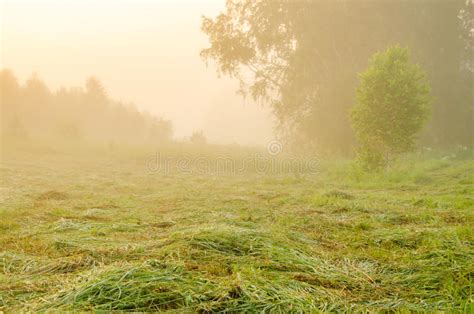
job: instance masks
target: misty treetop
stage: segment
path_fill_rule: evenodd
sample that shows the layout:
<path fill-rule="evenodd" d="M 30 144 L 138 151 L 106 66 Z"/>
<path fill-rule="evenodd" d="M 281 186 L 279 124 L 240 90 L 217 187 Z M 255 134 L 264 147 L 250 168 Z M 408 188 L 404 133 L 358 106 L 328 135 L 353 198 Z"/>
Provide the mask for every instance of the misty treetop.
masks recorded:
<path fill-rule="evenodd" d="M 202 58 L 216 62 L 220 73 L 239 79 L 241 84 L 241 92 L 272 107 L 279 124 L 279 130 L 297 145 L 313 146 L 319 150 L 347 152 L 352 150 L 355 137 L 349 121 L 349 109 L 356 103 L 355 92 L 357 84 L 357 74 L 367 67 L 369 57 L 391 45 L 398 44 L 411 50 L 415 61 L 426 71 L 434 98 L 432 119 L 422 136 L 424 145 L 443 147 L 457 144 L 472 145 L 473 124 L 472 119 L 472 81 L 473 77 L 472 56 L 472 2 L 462 0 L 442 1 L 314 1 L 228 0 L 224 11 L 215 18 L 203 18 L 202 31 L 208 35 L 210 46 L 201 52 Z"/>
<path fill-rule="evenodd" d="M 133 104 L 125 103 L 111 99 L 107 94 L 103 86 L 97 79 L 92 77 L 87 80 L 84 88 L 68 88 L 62 87 L 53 93 L 35 74 L 21 86 L 11 71 L 3 69 L 0 73 L 0 105 L 2 116 L 2 140 L 36 140 L 40 139 L 48 141 L 52 140 L 62 142 L 85 142 L 109 145 L 122 144 L 158 144 L 170 141 L 172 136 L 172 126 L 171 122 L 147 113 L 139 112 Z"/>

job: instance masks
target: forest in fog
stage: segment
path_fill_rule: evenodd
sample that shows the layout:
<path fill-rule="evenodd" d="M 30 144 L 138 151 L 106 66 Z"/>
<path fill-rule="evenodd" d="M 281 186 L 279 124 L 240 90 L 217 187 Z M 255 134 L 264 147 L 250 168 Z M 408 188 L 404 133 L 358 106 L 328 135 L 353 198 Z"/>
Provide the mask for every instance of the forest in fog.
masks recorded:
<path fill-rule="evenodd" d="M 451 1 L 329 2 L 300 1 L 294 2 L 264 1 L 248 1 L 228 2 L 226 10 L 215 18 L 203 18 L 201 29 L 208 36 L 210 46 L 201 50 L 203 61 L 215 63 L 220 73 L 239 79 L 241 88 L 239 92 L 270 108 L 277 122 L 275 137 L 285 143 L 287 149 L 322 154 L 353 155 L 356 146 L 355 134 L 350 121 L 349 112 L 356 102 L 355 91 L 358 84 L 358 74 L 366 68 L 371 55 L 392 45 L 397 44 L 410 50 L 412 62 L 418 64 L 426 74 L 431 88 L 432 106 L 428 123 L 419 136 L 417 147 L 444 148 L 473 145 L 473 118 L 472 5 L 468 0 Z M 63 87 L 56 90 L 49 89 L 41 79 L 41 72 L 20 83 L 15 77 L 14 69 L 4 69 L 0 74 L 2 122 L 2 137 L 8 142 L 27 139 L 39 139 L 43 141 L 92 142 L 104 145 L 156 145 L 173 140 L 173 122 L 139 110 L 132 104 L 114 100 L 114 95 L 108 95 L 98 80 L 90 77 L 82 87 Z M 157 96 L 157 103 L 164 102 Z"/>
<path fill-rule="evenodd" d="M 330 313 L 474 313 L 474 0 L 9 0 L 0 1 L 0 314 L 11 313 Z"/>
<path fill-rule="evenodd" d="M 84 87 L 64 87 L 54 91 L 50 90 L 38 76 L 34 75 L 23 84 L 19 83 L 11 70 L 0 71 L 2 123 L 2 138 L 7 146 L 14 141 L 18 143 L 34 141 L 42 142 L 46 145 L 55 143 L 82 144 L 96 144 L 113 147 L 119 145 L 159 145 L 171 141 L 173 131 L 171 122 L 147 113 L 140 112 L 133 104 L 116 101 L 108 95 L 101 83 L 97 79 L 92 77 L 87 80 Z"/>

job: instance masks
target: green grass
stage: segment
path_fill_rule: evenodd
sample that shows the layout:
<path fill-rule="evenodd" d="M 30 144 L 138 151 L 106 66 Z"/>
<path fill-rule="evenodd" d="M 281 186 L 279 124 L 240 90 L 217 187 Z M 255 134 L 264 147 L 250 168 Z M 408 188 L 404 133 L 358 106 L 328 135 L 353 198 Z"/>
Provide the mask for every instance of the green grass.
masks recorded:
<path fill-rule="evenodd" d="M 0 233 L 0 310 L 8 312 L 66 310 L 178 311 L 253 312 L 369 311 L 418 310 L 473 311 L 474 267 L 474 164 L 472 160 L 406 159 L 387 172 L 368 174 L 349 163 L 320 164 L 320 172 L 299 175 L 271 173 L 263 174 L 252 171 L 234 174 L 214 173 L 150 172 L 146 170 L 146 158 L 139 157 L 86 159 L 58 154 L 38 155 L 34 158 L 4 158 L 1 164 Z"/>

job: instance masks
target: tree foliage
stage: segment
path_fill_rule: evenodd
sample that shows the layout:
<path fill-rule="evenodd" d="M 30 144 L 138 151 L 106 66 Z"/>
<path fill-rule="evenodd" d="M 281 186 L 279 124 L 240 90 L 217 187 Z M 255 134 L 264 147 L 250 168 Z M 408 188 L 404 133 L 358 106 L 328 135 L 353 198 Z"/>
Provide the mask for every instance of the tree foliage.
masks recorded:
<path fill-rule="evenodd" d="M 409 49 L 397 46 L 389 48 L 383 52 L 375 54 L 370 60 L 368 69 L 359 75 L 360 83 L 356 94 L 357 104 L 352 110 L 351 116 L 353 126 L 356 132 L 357 139 L 360 145 L 359 150 L 360 157 L 367 167 L 375 167 L 386 165 L 392 156 L 411 150 L 414 146 L 416 136 L 422 129 L 429 116 L 431 100 L 429 84 L 424 73 L 419 66 L 409 62 Z"/>
<path fill-rule="evenodd" d="M 112 143 L 131 144 L 157 144 L 170 141 L 172 136 L 172 126 L 170 121 L 155 117 L 150 114 L 139 112 L 133 104 L 127 104 L 111 99 L 98 79 L 90 78 L 86 81 L 85 88 L 67 88 L 63 87 L 56 91 L 51 91 L 41 79 L 34 75 L 26 81 L 24 85 L 20 85 L 11 71 L 7 70 L 0 70 L 0 90 L 1 130 L 2 140 L 25 140 L 30 139 L 34 140 L 41 139 L 48 141 L 62 142 L 81 141 L 108 144 Z"/>
<path fill-rule="evenodd" d="M 200 146 L 208 144 L 207 143 L 207 139 L 203 131 L 201 130 L 199 131 L 197 131 L 193 132 L 189 140 L 192 144 Z"/>
<path fill-rule="evenodd" d="M 357 74 L 367 66 L 367 61 L 372 54 L 396 43 L 410 48 L 416 61 L 426 69 L 436 100 L 434 104 L 432 122 L 423 137 L 426 144 L 435 145 L 463 144 L 470 145 L 472 141 L 472 94 L 468 86 L 472 85 L 472 69 L 460 66 L 473 56 L 466 52 L 467 43 L 472 42 L 469 18 L 465 0 L 439 1 L 339 1 L 325 0 L 321 1 L 227 0 L 225 11 L 214 18 L 204 17 L 201 30 L 209 37 L 210 46 L 202 51 L 201 55 L 207 60 L 215 60 L 220 74 L 237 78 L 241 84 L 241 92 L 271 107 L 279 123 L 279 130 L 293 140 L 302 139 L 301 143 L 310 143 L 321 150 L 350 151 L 355 139 L 347 113 L 355 101 L 354 92 L 357 82 Z"/>

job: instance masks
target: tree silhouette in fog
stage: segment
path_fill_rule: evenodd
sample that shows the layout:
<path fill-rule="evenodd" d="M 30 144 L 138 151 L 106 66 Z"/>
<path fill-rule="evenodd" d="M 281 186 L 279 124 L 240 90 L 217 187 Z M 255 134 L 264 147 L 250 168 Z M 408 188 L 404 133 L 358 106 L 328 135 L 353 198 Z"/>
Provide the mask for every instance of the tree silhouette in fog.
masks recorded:
<path fill-rule="evenodd" d="M 139 112 L 133 104 L 116 101 L 109 97 L 102 83 L 95 76 L 86 80 L 85 88 L 77 87 L 70 88 L 62 87 L 55 91 L 51 91 L 41 79 L 35 74 L 21 86 L 10 70 L 1 70 L 0 75 L 0 84 L 1 88 L 0 105 L 2 116 L 2 140 L 36 140 L 68 142 L 75 141 L 110 145 L 110 143 L 121 144 L 161 144 L 172 140 L 172 126 L 170 121 L 145 113 Z"/>
<path fill-rule="evenodd" d="M 420 63 L 427 72 L 435 98 L 432 120 L 423 137 L 424 143 L 429 145 L 446 146 L 459 144 L 472 145 L 473 124 L 472 119 L 472 91 L 473 68 L 464 65 L 472 62 L 472 3 L 464 0 L 440 1 L 311 1 L 235 0 L 226 2 L 226 9 L 215 18 L 203 18 L 202 31 L 208 35 L 210 46 L 201 52 L 202 58 L 216 62 L 220 73 L 236 78 L 241 82 L 241 92 L 271 107 L 279 123 L 279 130 L 296 144 L 309 144 L 321 150 L 349 152 L 354 143 L 354 134 L 350 124 L 348 112 L 355 103 L 355 89 L 357 85 L 357 73 L 363 70 L 372 54 L 394 44 L 399 44 L 410 49 L 416 62 Z"/>

